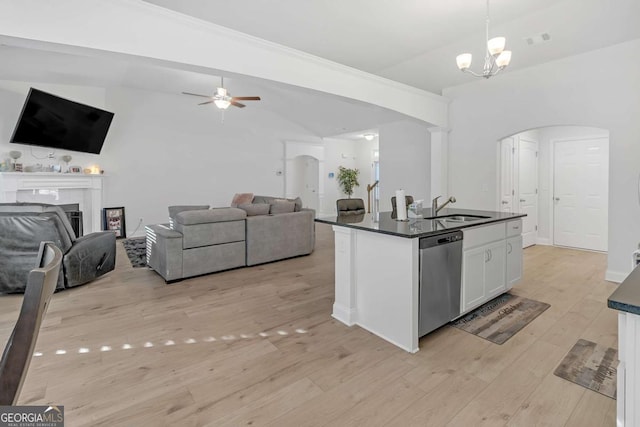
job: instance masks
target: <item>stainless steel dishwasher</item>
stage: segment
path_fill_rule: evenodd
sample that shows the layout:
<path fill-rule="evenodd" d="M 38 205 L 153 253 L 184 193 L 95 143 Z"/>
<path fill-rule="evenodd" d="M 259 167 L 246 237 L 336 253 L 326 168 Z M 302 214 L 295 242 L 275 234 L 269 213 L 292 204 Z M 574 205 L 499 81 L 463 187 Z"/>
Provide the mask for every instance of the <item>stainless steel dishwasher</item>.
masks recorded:
<path fill-rule="evenodd" d="M 440 327 L 460 315 L 461 284 L 462 244 L 463 235 L 461 231 L 457 231 L 430 237 L 421 238 L 419 243 L 420 249 L 419 314 L 419 336 L 422 336 Z"/>

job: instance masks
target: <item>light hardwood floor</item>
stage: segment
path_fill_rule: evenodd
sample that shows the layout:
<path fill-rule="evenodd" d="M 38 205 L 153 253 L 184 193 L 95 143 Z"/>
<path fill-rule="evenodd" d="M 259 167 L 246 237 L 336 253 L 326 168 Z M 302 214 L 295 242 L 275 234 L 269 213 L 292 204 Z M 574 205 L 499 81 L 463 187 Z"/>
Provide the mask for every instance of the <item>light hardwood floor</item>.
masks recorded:
<path fill-rule="evenodd" d="M 119 243 L 116 272 L 85 286 L 55 294 L 38 340 L 36 351 L 19 404 L 64 404 L 67 426 L 262 425 L 284 426 L 355 425 L 378 426 L 534 426 L 615 426 L 615 401 L 554 376 L 552 372 L 579 337 L 610 346 L 617 346 L 617 314 L 606 307 L 606 299 L 616 286 L 603 280 L 607 258 L 602 254 L 541 246 L 525 249 L 525 276 L 512 292 L 552 304 L 548 310 L 503 345 L 496 345 L 448 325 L 420 340 L 420 352 L 411 355 L 357 327 L 348 328 L 330 317 L 333 298 L 333 236 L 329 226 L 317 224 L 317 250 L 310 256 L 200 277 L 168 285 L 152 270 L 132 269 Z M 21 303 L 21 296 L 4 296 L 0 298 L 0 338 L 6 342 Z"/>

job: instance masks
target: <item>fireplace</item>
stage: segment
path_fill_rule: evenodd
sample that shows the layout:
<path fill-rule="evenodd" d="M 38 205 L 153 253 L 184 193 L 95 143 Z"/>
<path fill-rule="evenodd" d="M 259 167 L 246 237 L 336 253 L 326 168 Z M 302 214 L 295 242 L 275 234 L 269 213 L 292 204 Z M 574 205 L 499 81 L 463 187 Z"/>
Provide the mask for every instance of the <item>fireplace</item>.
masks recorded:
<path fill-rule="evenodd" d="M 0 172 L 0 202 L 31 202 L 48 203 L 58 205 L 73 205 L 68 214 L 73 225 L 74 221 L 78 226 L 76 234 L 80 236 L 86 230 L 90 232 L 100 231 L 102 227 L 101 214 L 103 203 L 103 185 L 104 175 L 94 175 L 61 173 Z"/>
<path fill-rule="evenodd" d="M 81 237 L 83 234 L 83 214 L 80 208 L 79 203 L 73 203 L 69 204 L 64 204 L 58 205 L 65 213 L 70 222 L 76 236 L 77 237 Z"/>

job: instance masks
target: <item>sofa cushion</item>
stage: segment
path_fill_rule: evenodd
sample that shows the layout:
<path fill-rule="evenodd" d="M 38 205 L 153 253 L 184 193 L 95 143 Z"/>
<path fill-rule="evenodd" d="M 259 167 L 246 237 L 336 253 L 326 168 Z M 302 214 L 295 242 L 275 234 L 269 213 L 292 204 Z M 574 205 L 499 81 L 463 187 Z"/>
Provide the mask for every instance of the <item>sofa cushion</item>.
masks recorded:
<path fill-rule="evenodd" d="M 258 204 L 263 203 L 272 204 L 276 200 L 282 200 L 291 201 L 295 203 L 295 207 L 294 211 L 297 212 L 301 211 L 303 207 L 302 201 L 300 197 L 296 197 L 295 199 L 289 199 L 281 198 L 270 196 L 260 196 L 258 195 L 253 197 L 253 204 Z"/>
<path fill-rule="evenodd" d="M 262 203 L 256 204 L 244 204 L 238 205 L 238 208 L 244 210 L 248 216 L 265 215 L 269 214 L 270 210 L 270 204 Z"/>
<path fill-rule="evenodd" d="M 236 193 L 233 198 L 231 203 L 231 207 L 237 207 L 242 204 L 247 204 L 252 203 L 252 201 L 254 197 L 253 193 Z"/>
<path fill-rule="evenodd" d="M 276 199 L 271 203 L 270 208 L 270 212 L 268 213 L 274 214 L 291 213 L 295 211 L 295 202 L 286 200 L 280 200 Z"/>
<path fill-rule="evenodd" d="M 215 208 L 213 209 L 184 211 L 177 214 L 175 219 L 177 223 L 184 225 L 190 225 L 201 224 L 242 220 L 246 218 L 246 213 L 244 210 L 235 208 Z"/>

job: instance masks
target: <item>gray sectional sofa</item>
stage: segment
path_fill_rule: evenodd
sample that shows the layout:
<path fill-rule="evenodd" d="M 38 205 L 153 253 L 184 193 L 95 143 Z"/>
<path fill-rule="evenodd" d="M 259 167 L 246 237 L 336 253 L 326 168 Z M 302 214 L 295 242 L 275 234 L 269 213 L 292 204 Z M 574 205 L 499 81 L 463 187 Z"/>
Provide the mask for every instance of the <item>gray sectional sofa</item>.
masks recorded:
<path fill-rule="evenodd" d="M 315 243 L 315 212 L 310 209 L 304 209 L 300 200 L 294 201 L 265 196 L 254 196 L 253 203 L 236 207 L 209 209 L 207 205 L 193 206 L 173 206 L 169 207 L 170 223 L 146 226 L 147 250 L 147 264 L 168 282 L 239 267 L 255 265 L 312 253 Z M 295 203 L 294 211 L 290 213 L 291 203 Z"/>

